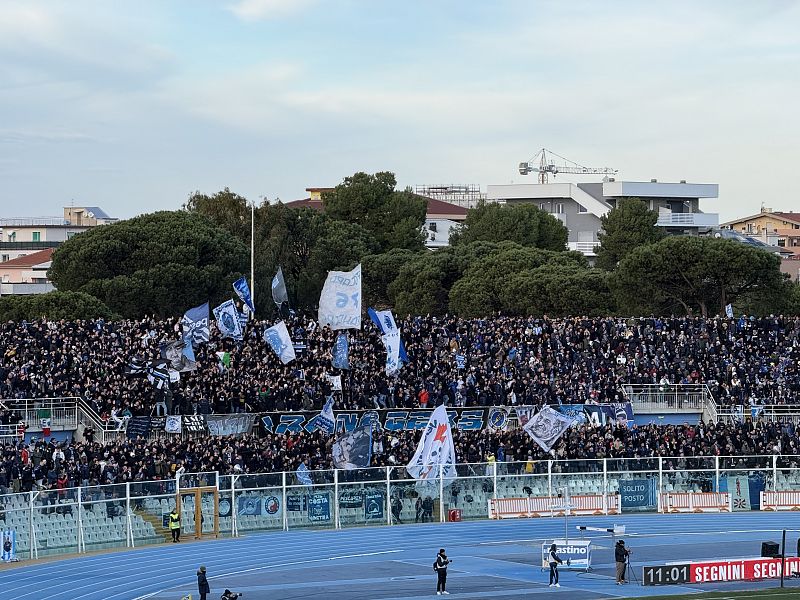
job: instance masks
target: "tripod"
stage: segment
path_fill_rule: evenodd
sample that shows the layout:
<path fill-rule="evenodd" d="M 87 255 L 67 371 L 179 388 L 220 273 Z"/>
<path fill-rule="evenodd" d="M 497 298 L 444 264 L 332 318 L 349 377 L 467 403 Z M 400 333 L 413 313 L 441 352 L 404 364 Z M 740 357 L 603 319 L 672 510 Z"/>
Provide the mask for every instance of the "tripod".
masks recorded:
<path fill-rule="evenodd" d="M 636 575 L 635 571 L 630 562 L 630 557 L 626 555 L 626 579 L 629 581 L 634 581 L 637 585 L 641 585 Z"/>

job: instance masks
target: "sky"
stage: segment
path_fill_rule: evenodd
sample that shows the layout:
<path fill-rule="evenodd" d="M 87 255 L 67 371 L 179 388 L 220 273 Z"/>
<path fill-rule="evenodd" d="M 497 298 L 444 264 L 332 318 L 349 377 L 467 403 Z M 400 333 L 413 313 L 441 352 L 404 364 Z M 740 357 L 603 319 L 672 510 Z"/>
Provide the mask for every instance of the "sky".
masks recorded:
<path fill-rule="evenodd" d="M 536 181 L 518 174 L 517 165 L 545 147 L 584 165 L 616 167 L 619 179 L 719 183 L 720 199 L 701 201 L 701 210 L 720 213 L 722 221 L 758 212 L 762 204 L 777 210 L 800 210 L 793 195 L 800 152 L 800 0 L 642 2 L 638 0 L 496 0 L 491 2 L 432 0 L 133 0 L 114 2 L 99 0 L 0 0 L 0 217 L 59 215 L 68 204 L 96 206 L 121 219 L 145 212 L 178 209 L 195 190 L 210 194 L 227 187 L 251 200 L 289 201 L 307 197 L 306 187 L 334 186 L 356 171 L 396 173 L 399 186 L 450 183 L 489 184 Z"/>

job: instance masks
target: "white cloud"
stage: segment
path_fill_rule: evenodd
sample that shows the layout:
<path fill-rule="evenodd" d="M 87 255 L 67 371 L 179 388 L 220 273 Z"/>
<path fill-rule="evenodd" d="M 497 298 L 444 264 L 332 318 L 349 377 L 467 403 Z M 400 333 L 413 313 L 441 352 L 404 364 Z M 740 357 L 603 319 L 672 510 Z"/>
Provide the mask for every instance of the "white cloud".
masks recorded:
<path fill-rule="evenodd" d="M 254 21 L 280 18 L 301 12 L 311 5 L 314 0 L 241 0 L 228 8 L 241 20 L 248 21 Z"/>

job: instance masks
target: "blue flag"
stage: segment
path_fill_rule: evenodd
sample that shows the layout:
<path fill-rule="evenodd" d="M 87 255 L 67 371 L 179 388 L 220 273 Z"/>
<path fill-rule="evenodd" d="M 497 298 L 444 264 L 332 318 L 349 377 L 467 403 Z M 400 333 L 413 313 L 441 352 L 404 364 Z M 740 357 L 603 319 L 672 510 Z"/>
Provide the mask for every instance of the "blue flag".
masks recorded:
<path fill-rule="evenodd" d="M 297 479 L 302 485 L 309 486 L 313 485 L 310 475 L 310 473 L 305 463 L 301 463 L 296 472 Z"/>
<path fill-rule="evenodd" d="M 338 334 L 332 355 L 332 367 L 340 369 L 350 369 L 349 360 L 349 344 L 347 334 L 342 332 Z"/>
<path fill-rule="evenodd" d="M 337 469 L 350 470 L 369 467 L 371 462 L 372 442 L 372 429 L 373 425 L 371 421 L 361 423 L 359 427 L 350 432 L 342 434 L 332 446 L 332 455 L 334 464 Z"/>
<path fill-rule="evenodd" d="M 250 289 L 246 278 L 243 276 L 233 283 L 233 288 L 238 296 L 247 306 L 250 310 L 250 312 L 254 314 L 255 312 Z"/>
<path fill-rule="evenodd" d="M 201 343 L 209 341 L 210 333 L 209 325 L 210 317 L 209 303 L 207 302 L 199 306 L 189 309 L 182 318 L 183 336 L 190 339 L 193 345 L 197 345 Z"/>
<path fill-rule="evenodd" d="M 317 417 L 315 423 L 317 428 L 322 430 L 329 435 L 334 434 L 335 424 L 335 418 L 333 410 L 334 399 L 333 395 L 327 397 L 326 402 L 322 410 Z"/>
<path fill-rule="evenodd" d="M 403 341 L 400 339 L 400 334 L 391 310 L 377 311 L 373 307 L 368 307 L 368 314 L 373 323 L 376 325 L 384 336 L 396 336 L 399 340 L 398 348 L 399 346 L 397 365 L 397 369 L 409 362 Z"/>

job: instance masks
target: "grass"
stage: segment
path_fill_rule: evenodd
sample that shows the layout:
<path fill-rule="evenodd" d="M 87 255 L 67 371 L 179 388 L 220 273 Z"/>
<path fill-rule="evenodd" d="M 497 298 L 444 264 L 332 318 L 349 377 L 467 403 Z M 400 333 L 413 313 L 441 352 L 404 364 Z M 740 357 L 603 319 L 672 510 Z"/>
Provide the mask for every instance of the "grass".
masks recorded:
<path fill-rule="evenodd" d="M 743 600 L 759 598 L 773 598 L 777 597 L 788 598 L 800 598 L 800 589 L 796 588 L 786 588 L 782 589 L 774 587 L 770 589 L 758 590 L 750 590 L 734 592 L 713 592 L 676 595 L 653 596 L 641 597 L 650 600 L 674 600 L 677 598 L 689 598 L 701 600 L 706 599 L 729 600 Z"/>

